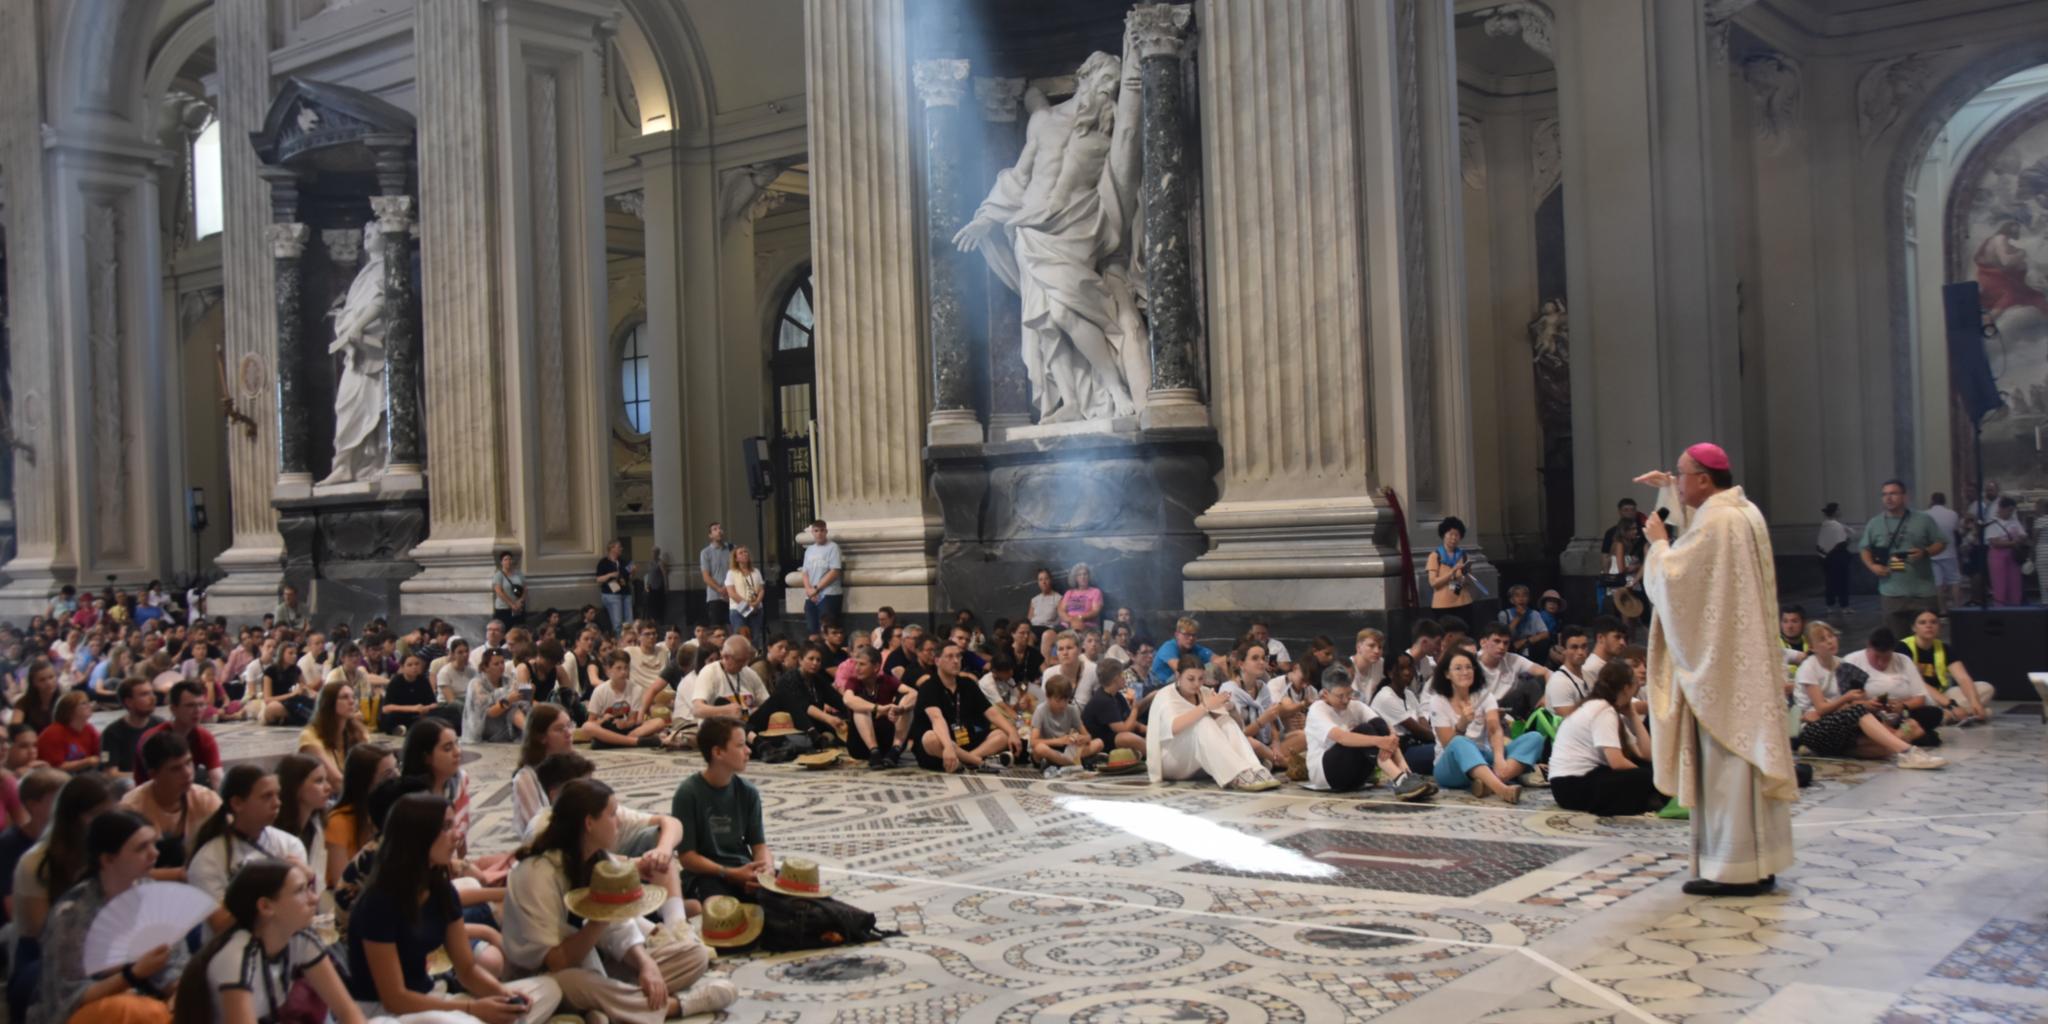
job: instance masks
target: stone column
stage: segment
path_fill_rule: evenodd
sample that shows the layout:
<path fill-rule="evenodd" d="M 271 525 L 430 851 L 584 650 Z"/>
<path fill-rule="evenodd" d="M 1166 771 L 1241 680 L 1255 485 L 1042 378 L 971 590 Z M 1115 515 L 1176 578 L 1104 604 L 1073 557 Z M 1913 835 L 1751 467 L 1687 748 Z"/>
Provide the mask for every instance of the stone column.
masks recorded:
<path fill-rule="evenodd" d="M 1684 445 L 1710 438 L 1728 449 L 1741 476 L 1740 377 L 1733 337 L 1735 288 L 1717 254 L 1728 223 L 1716 201 L 1711 79 L 1728 73 L 1711 62 L 1709 32 L 1698 4 L 1643 0 L 1584 0 L 1557 8 L 1556 37 L 1565 196 L 1577 536 L 1563 560 L 1567 574 L 1590 575 L 1599 570 L 1598 541 L 1620 496 L 1649 500 L 1651 493 L 1629 481 L 1644 470 L 1671 467 Z"/>
<path fill-rule="evenodd" d="M 986 340 L 989 388 L 989 436 L 1000 441 L 1007 429 L 1031 424 L 1031 397 L 1021 351 L 1021 298 L 989 268 L 983 265 L 980 277 L 986 313 Z M 985 125 L 983 148 L 988 157 L 980 166 L 980 182 L 986 182 L 1015 163 L 1023 145 L 1024 133 L 1020 102 L 1027 79 L 1021 78 L 977 78 L 972 81 Z"/>
<path fill-rule="evenodd" d="M 302 286 L 300 262 L 309 237 L 309 226 L 297 221 L 297 174 L 285 168 L 264 167 L 260 173 L 270 186 L 273 221 L 264 228 L 272 259 L 274 293 L 272 350 L 276 376 L 276 409 L 279 458 L 274 495 L 278 500 L 310 497 L 312 481 L 301 339 L 302 323 L 301 296 Z"/>
<path fill-rule="evenodd" d="M 924 111 L 926 270 L 929 339 L 932 373 L 932 407 L 926 438 L 929 444 L 979 443 L 985 438 L 974 407 L 974 339 L 967 308 L 976 257 L 958 252 L 952 238 L 969 219 L 972 200 L 963 172 L 969 160 L 970 143 L 961 104 L 968 86 L 969 62 L 955 58 L 916 61 L 915 83 Z"/>
<path fill-rule="evenodd" d="M 283 544 L 272 502 L 281 466 L 276 347 L 273 248 L 265 235 L 272 220 L 259 160 L 249 144 L 222 146 L 224 228 L 221 237 L 224 320 L 223 348 L 230 394 L 239 409 L 257 422 L 254 439 L 237 430 L 226 431 L 231 489 L 232 543 L 215 561 L 228 575 L 209 588 L 209 610 L 241 620 L 257 617 L 274 605 L 282 578 Z M 214 12 L 219 83 L 215 101 L 224 140 L 245 140 L 260 127 L 270 98 L 270 44 L 267 0 L 216 0 Z"/>
<path fill-rule="evenodd" d="M 378 482 L 381 492 L 416 491 L 423 485 L 421 419 L 420 360 L 415 330 L 415 299 L 412 283 L 412 197 L 387 194 L 370 199 L 384 242 L 386 262 L 383 295 L 386 313 L 387 465 Z"/>
<path fill-rule="evenodd" d="M 1202 321 L 1193 282 L 1191 224 L 1195 196 L 1190 180 L 1190 144 L 1183 59 L 1193 7 L 1186 4 L 1145 4 L 1132 9 L 1127 20 L 1142 67 L 1142 178 L 1140 188 L 1144 222 L 1144 268 L 1148 299 L 1151 377 L 1141 421 L 1147 427 L 1208 427 L 1208 410 L 1202 399 L 1198 352 Z"/>
<path fill-rule="evenodd" d="M 1224 456 L 1220 501 L 1197 520 L 1213 548 L 1185 568 L 1187 603 L 1197 609 L 1385 615 L 1400 608 L 1405 581 L 1383 487 L 1395 489 L 1414 528 L 1466 493 L 1471 453 L 1446 451 L 1435 425 L 1467 414 L 1457 304 L 1456 133 L 1448 3 L 1432 0 L 1355 4 L 1342 0 L 1274 0 L 1256 5 L 1204 0 L 1198 9 L 1203 151 L 1211 365 L 1218 381 L 1213 408 Z M 1272 182 L 1307 182 L 1308 186 L 1274 189 Z"/>
<path fill-rule="evenodd" d="M 927 500 L 922 459 L 926 404 L 918 374 L 873 369 L 923 366 L 917 256 L 917 205 L 904 0 L 806 0 L 805 6 L 814 258 L 817 305 L 817 383 L 820 409 L 815 471 L 818 505 L 847 558 L 847 609 L 863 614 L 884 603 L 912 614 L 931 610 L 936 569 L 933 553 L 941 526 Z M 789 600 L 800 609 L 803 592 L 795 588 Z"/>

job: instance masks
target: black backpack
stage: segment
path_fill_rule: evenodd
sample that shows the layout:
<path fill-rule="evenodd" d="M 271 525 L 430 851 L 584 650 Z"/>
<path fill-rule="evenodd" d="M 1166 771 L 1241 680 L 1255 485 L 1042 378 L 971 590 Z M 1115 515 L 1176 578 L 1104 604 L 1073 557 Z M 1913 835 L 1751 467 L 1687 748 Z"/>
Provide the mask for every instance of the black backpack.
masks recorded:
<path fill-rule="evenodd" d="M 764 888 L 757 893 L 764 913 L 764 927 L 758 941 L 760 948 L 774 952 L 800 951 L 863 943 L 899 936 L 902 932 L 877 929 L 875 914 L 830 897 L 806 898 L 786 896 Z"/>

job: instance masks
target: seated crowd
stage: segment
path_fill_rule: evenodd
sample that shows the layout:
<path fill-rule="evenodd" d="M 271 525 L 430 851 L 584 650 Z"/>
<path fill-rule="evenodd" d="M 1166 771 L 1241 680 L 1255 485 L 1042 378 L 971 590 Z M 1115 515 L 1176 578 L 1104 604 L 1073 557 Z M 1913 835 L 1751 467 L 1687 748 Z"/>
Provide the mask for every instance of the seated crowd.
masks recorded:
<path fill-rule="evenodd" d="M 1559 806 L 1596 815 L 1680 814 L 1652 784 L 1645 656 L 1622 618 L 1566 623 L 1561 597 L 1511 588 L 1503 611 L 1473 632 L 1468 601 L 1415 623 L 1398 649 L 1378 629 L 1357 630 L 1349 656 L 1323 635 L 1289 649 L 1258 622 L 1229 645 L 1207 646 L 1191 617 L 1156 646 L 1074 566 L 1064 593 L 1044 570 L 1024 618 L 988 627 L 963 610 L 939 633 L 881 608 L 875 628 L 851 633 L 830 614 L 803 640 L 759 636 L 754 621 L 683 629 L 645 619 L 612 626 L 604 607 L 530 616 L 512 606 L 473 642 L 439 620 L 409 630 L 312 628 L 292 593 L 262 623 L 236 630 L 154 595 L 63 596 L 23 631 L 0 626 L 0 674 L 9 739 L 0 778 L 0 895 L 4 895 L 9 1021 L 267 1021 L 441 1013 L 499 1024 L 580 1012 L 615 1022 L 658 1021 L 730 1005 L 738 991 L 706 973 L 711 946 L 745 946 L 760 934 L 762 892 L 817 895 L 816 865 L 770 855 L 759 792 L 741 776 L 752 760 L 834 763 L 843 753 L 874 768 L 999 772 L 1026 765 L 1050 778 L 1145 770 L 1154 783 L 1195 779 L 1254 793 L 1295 781 L 1314 791 L 1351 792 L 1382 784 L 1393 799 L 1418 802 L 1452 788 L 1514 804 L 1526 786 L 1549 786 Z M 1990 694 L 1926 612 L 1905 638 L 1877 629 L 1848 654 L 1836 628 L 1787 607 L 1782 618 L 1788 742 L 1812 755 L 1891 759 L 1902 768 L 1938 768 L 1939 729 L 1983 722 Z M 86 972 L 83 947 L 94 915 L 130 888 L 185 881 L 218 902 L 189 942 L 164 945 L 117 969 Z M 518 743 L 511 797 L 521 845 L 511 854 L 469 851 L 472 784 L 461 763 L 465 744 Z M 578 748 L 698 752 L 705 766 L 678 784 L 667 815 L 623 806 Z M 225 765 L 209 724 L 233 719 L 297 730 L 295 751 L 273 765 Z M 1463 579 L 1454 535 L 1431 556 L 1431 581 Z M 96 729 L 95 709 L 119 715 Z"/>

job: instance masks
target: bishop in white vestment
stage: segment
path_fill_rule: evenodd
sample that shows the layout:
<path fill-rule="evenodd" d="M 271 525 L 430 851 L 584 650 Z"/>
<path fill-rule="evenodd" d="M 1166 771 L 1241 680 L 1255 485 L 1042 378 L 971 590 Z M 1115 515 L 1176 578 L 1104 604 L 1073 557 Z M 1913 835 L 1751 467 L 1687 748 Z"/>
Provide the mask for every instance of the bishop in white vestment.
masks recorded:
<path fill-rule="evenodd" d="M 1762 514 L 1734 483 L 1727 455 L 1717 445 L 1696 444 L 1679 460 L 1677 476 L 1657 471 L 1636 479 L 1660 488 L 1659 505 L 1670 510 L 1676 541 L 1658 516 L 1649 517 L 1645 532 L 1650 544 L 1643 565 L 1644 586 L 1655 608 L 1649 628 L 1648 669 L 1655 785 L 1691 810 L 1693 879 L 1684 890 L 1698 895 L 1751 895 L 1769 889 L 1793 859 L 1789 808 L 1798 795 L 1794 762 L 1784 729 L 1783 669 L 1776 634 L 1778 605 L 1771 543 Z"/>

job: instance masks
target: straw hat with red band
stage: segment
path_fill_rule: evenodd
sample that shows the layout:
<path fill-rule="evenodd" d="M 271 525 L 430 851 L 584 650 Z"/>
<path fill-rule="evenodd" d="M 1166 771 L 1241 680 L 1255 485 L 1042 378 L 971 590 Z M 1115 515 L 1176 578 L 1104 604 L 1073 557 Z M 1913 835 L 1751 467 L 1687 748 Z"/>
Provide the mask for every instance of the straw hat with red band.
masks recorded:
<path fill-rule="evenodd" d="M 564 897 L 565 906 L 573 914 L 586 920 L 613 922 L 641 917 L 659 908 L 668 898 L 664 889 L 643 885 L 634 862 L 607 858 L 594 865 L 588 887 L 571 890 Z"/>
<path fill-rule="evenodd" d="M 815 861 L 798 857 L 783 858 L 774 877 L 764 880 L 761 884 L 766 888 L 784 895 L 808 898 L 820 898 L 830 894 L 830 889 L 820 882 L 819 866 Z"/>
<path fill-rule="evenodd" d="M 778 711 L 771 714 L 765 728 L 758 734 L 765 737 L 775 737 L 793 735 L 802 731 L 795 727 L 793 716 L 787 712 Z"/>
<path fill-rule="evenodd" d="M 731 896 L 715 896 L 705 901 L 699 923 L 701 936 L 705 944 L 717 948 L 736 948 L 750 945 L 756 941 L 763 930 L 765 918 L 763 908 L 757 904 L 745 903 Z"/>

